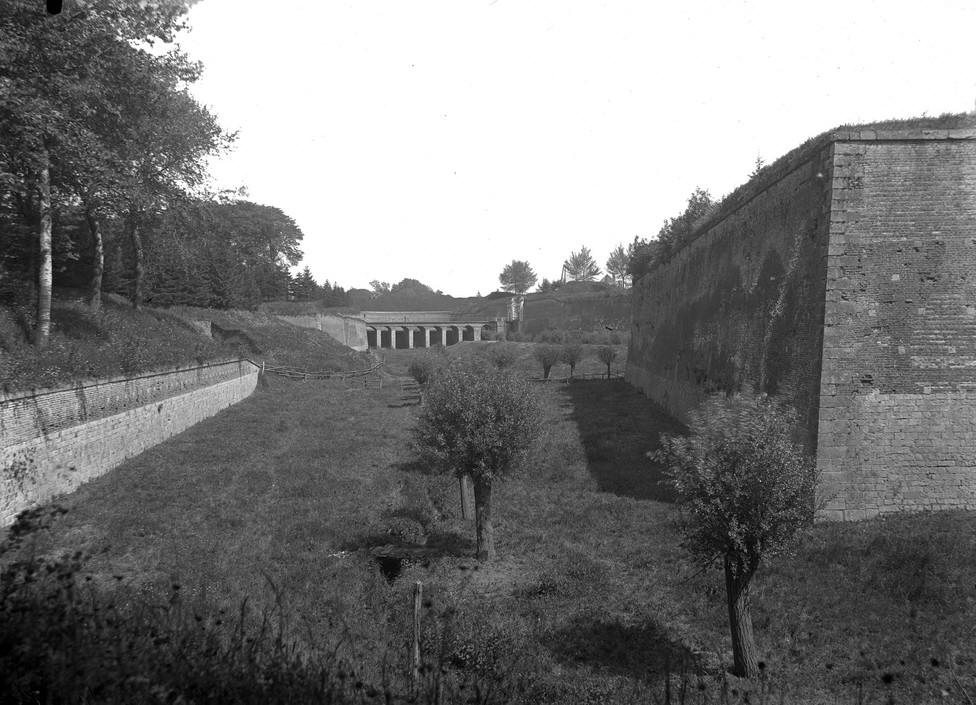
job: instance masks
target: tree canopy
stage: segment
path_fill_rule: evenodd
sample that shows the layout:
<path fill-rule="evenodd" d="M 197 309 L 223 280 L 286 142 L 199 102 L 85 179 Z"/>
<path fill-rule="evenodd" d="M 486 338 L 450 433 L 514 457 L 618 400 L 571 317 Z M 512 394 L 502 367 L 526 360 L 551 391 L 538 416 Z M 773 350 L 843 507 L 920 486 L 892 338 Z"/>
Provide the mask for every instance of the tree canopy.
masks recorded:
<path fill-rule="evenodd" d="M 582 246 L 579 251 L 572 252 L 569 258 L 564 262 L 563 267 L 566 273 L 572 280 L 581 281 L 589 281 L 601 275 L 602 272 L 596 263 L 591 253 L 587 247 Z"/>
<path fill-rule="evenodd" d="M 499 280 L 503 290 L 517 294 L 524 294 L 535 285 L 538 280 L 536 273 L 527 261 L 514 260 L 505 266 L 499 276 Z"/>
<path fill-rule="evenodd" d="M 724 566 L 736 674 L 753 678 L 759 674 L 750 610 L 749 583 L 762 563 L 793 546 L 801 529 L 813 523 L 815 508 L 816 464 L 793 439 L 797 413 L 768 397 L 742 394 L 733 397 L 715 396 L 706 400 L 698 409 L 690 413 L 689 436 L 662 435 L 656 457 L 664 463 L 684 514 L 684 546 L 707 566 L 718 561 Z"/>

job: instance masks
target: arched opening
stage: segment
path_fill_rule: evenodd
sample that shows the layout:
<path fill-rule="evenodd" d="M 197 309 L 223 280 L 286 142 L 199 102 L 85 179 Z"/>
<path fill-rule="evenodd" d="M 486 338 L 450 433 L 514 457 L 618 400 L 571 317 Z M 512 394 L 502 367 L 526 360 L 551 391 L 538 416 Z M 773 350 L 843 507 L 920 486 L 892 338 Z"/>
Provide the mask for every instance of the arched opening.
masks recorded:
<path fill-rule="evenodd" d="M 367 347 L 370 349 L 376 349 L 378 346 L 377 335 L 377 331 L 375 328 L 367 327 L 366 329 Z"/>

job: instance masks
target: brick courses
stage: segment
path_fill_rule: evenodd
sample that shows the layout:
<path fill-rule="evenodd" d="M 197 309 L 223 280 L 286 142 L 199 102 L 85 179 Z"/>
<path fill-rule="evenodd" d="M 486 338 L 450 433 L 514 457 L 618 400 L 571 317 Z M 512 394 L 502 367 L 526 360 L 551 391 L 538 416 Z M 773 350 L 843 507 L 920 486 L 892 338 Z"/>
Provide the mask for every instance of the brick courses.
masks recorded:
<path fill-rule="evenodd" d="M 43 390 L 0 400 L 0 527 L 9 524 L 19 511 L 76 488 L 82 483 L 104 473 L 131 457 L 248 396 L 256 388 L 258 368 L 248 361 L 233 361 L 129 378 L 120 378 L 54 390 Z"/>
<path fill-rule="evenodd" d="M 822 473 L 820 492 L 825 518 L 856 519 L 891 511 L 961 507 L 976 508 L 976 130 L 837 130 L 800 149 L 734 195 L 699 231 L 694 242 L 635 286 L 633 332 L 626 378 L 681 418 L 707 393 L 753 387 L 788 398 L 805 421 L 805 439 Z"/>

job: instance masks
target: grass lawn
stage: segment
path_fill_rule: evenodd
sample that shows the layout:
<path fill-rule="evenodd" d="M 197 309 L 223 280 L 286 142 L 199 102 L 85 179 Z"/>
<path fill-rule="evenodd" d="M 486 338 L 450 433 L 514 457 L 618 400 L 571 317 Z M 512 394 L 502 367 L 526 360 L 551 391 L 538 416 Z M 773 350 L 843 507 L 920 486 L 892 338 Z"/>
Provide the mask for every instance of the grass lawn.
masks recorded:
<path fill-rule="evenodd" d="M 646 457 L 659 433 L 681 427 L 621 381 L 536 384 L 546 403 L 546 432 L 523 477 L 498 486 L 496 497 L 498 561 L 482 567 L 473 562 L 473 527 L 458 519 L 455 482 L 424 473 L 409 448 L 409 431 L 420 407 L 394 383 L 379 390 L 347 391 L 337 384 L 273 380 L 253 397 L 145 453 L 62 500 L 69 511 L 37 544 L 40 551 L 87 550 L 96 580 L 113 582 L 113 576 L 148 593 L 167 594 L 174 580 L 192 598 L 233 608 L 243 600 L 270 609 L 308 654 L 337 653 L 354 660 L 375 683 L 406 665 L 412 585 L 424 582 L 424 657 L 460 672 L 505 682 L 496 699 L 543 703 L 664 702 L 664 674 L 688 670 L 689 702 L 738 702 L 757 688 L 723 675 L 722 666 L 731 662 L 720 571 L 701 571 L 685 559 L 659 471 Z M 814 527 L 796 555 L 763 570 L 757 579 L 754 617 L 773 702 L 969 702 L 976 694 L 974 514 L 956 511 Z M 385 579 L 370 549 L 381 544 L 418 549 L 392 582 Z M 415 350 L 388 353 L 388 372 L 402 373 Z M 539 377 L 528 346 L 518 368 Z M 476 353 L 480 346 L 470 343 L 450 353 Z"/>

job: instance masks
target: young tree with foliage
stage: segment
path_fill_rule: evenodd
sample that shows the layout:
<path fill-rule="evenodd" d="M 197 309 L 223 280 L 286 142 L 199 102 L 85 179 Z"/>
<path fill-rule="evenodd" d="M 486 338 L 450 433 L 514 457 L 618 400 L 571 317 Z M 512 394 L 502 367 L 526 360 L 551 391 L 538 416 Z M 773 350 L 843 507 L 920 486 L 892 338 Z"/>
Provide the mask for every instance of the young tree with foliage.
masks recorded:
<path fill-rule="evenodd" d="M 561 351 L 558 347 L 551 345 L 537 345 L 532 353 L 536 360 L 540 362 L 543 368 L 543 378 L 547 380 L 549 379 L 551 368 L 560 361 Z"/>
<path fill-rule="evenodd" d="M 812 524 L 815 511 L 816 464 L 794 440 L 796 412 L 768 397 L 741 394 L 730 398 L 719 395 L 709 398 L 690 415 L 689 436 L 661 435 L 661 447 L 654 456 L 664 464 L 684 513 L 684 546 L 705 565 L 723 563 L 735 673 L 741 677 L 756 678 L 760 671 L 752 624 L 750 584 L 761 564 L 793 546 L 801 529 Z"/>
<path fill-rule="evenodd" d="M 527 261 L 514 260 L 506 266 L 498 277 L 503 290 L 517 294 L 525 294 L 531 287 L 535 286 L 538 279 L 537 275 Z"/>
<path fill-rule="evenodd" d="M 492 489 L 494 481 L 506 479 L 514 473 L 540 432 L 541 409 L 531 386 L 512 373 L 477 364 L 476 360 L 455 359 L 436 373 L 428 387 L 425 406 L 414 432 L 414 444 L 421 455 L 443 471 L 454 473 L 460 479 L 468 475 L 474 484 L 478 560 L 489 561 L 495 557 L 495 549 L 492 516 Z"/>
<path fill-rule="evenodd" d="M 611 365 L 618 355 L 617 349 L 611 345 L 605 345 L 597 349 L 597 358 L 607 366 L 607 379 L 611 379 Z"/>
<path fill-rule="evenodd" d="M 578 252 L 572 252 L 569 258 L 564 262 L 563 267 L 566 273 L 572 280 L 579 281 L 589 281 L 601 275 L 602 272 L 596 263 L 591 253 L 587 247 L 583 246 Z"/>
<path fill-rule="evenodd" d="M 611 252 L 606 264 L 606 268 L 615 283 L 619 282 L 620 286 L 627 287 L 629 257 L 622 244 L 620 244 Z"/>
<path fill-rule="evenodd" d="M 582 360 L 584 353 L 583 345 L 578 343 L 568 343 L 563 345 L 560 354 L 561 361 L 569 365 L 570 369 L 570 378 L 574 377 L 575 368 L 578 363 Z"/>

